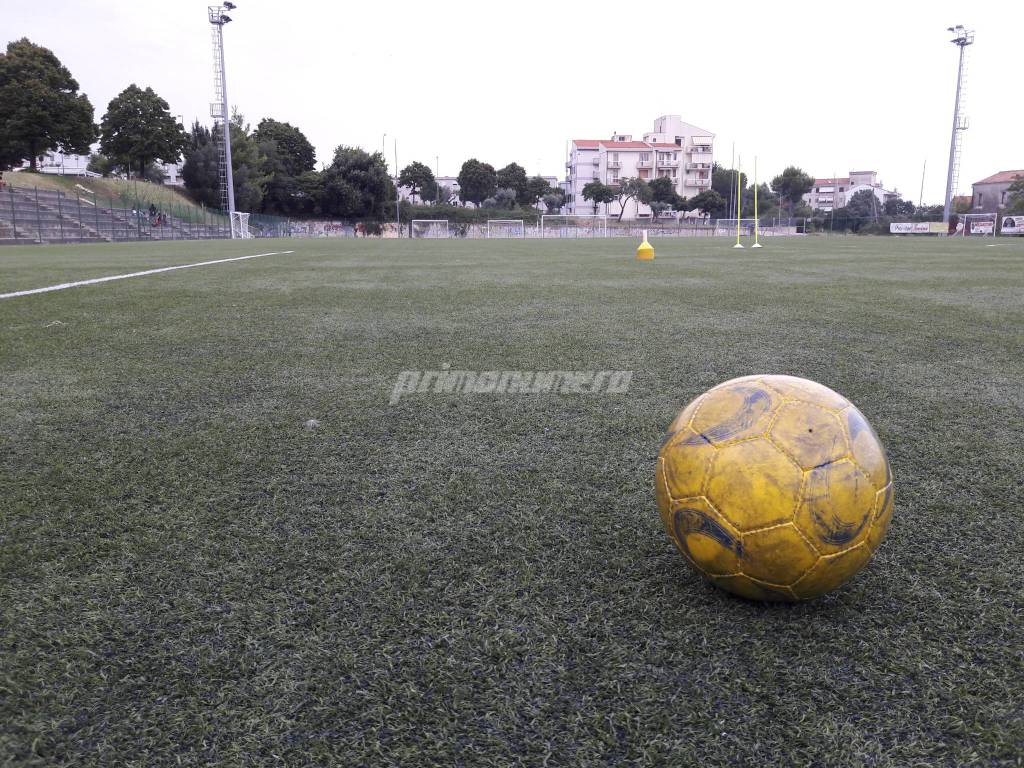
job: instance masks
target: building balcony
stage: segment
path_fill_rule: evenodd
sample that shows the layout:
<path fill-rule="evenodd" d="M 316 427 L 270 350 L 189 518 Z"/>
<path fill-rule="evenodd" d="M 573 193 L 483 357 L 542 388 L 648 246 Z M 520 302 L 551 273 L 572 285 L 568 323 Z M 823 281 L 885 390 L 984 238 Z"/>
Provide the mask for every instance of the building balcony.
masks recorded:
<path fill-rule="evenodd" d="M 621 168 L 621 162 L 617 161 L 609 160 L 607 163 L 607 167 L 611 169 L 612 168 L 617 168 L 615 169 Z"/>
<path fill-rule="evenodd" d="M 670 160 L 660 159 L 656 162 L 659 168 L 677 168 L 679 165 L 679 161 L 675 160 Z"/>
<path fill-rule="evenodd" d="M 686 170 L 711 170 L 711 163 L 699 162 L 689 162 L 685 164 Z"/>
<path fill-rule="evenodd" d="M 705 188 L 710 187 L 711 181 L 710 179 L 689 178 L 684 181 L 684 185 L 692 187 Z"/>
<path fill-rule="evenodd" d="M 652 160 L 639 160 L 635 163 L 637 168 L 652 168 Z"/>

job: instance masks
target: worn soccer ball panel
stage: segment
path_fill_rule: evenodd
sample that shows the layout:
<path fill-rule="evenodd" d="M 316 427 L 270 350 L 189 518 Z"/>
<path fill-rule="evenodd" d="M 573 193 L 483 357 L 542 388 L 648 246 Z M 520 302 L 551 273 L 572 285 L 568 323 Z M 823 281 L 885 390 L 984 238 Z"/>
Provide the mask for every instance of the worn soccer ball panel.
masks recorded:
<path fill-rule="evenodd" d="M 834 554 L 850 548 L 861 542 L 867 535 L 875 505 L 876 490 L 865 475 L 850 461 L 846 459 L 812 470 L 808 473 L 804 497 L 796 516 L 796 524 L 817 550 L 823 554 Z"/>
<path fill-rule="evenodd" d="M 882 446 L 870 424 L 857 408 L 852 405 L 841 414 L 846 427 L 854 461 L 869 478 L 877 489 L 883 489 L 891 479 L 890 468 Z"/>
<path fill-rule="evenodd" d="M 727 591 L 751 600 L 771 602 L 792 602 L 798 599 L 795 593 L 788 586 L 771 584 L 757 581 L 743 574 L 718 577 L 711 577 L 712 583 Z"/>
<path fill-rule="evenodd" d="M 885 454 L 867 420 L 847 400 L 823 385 L 789 376 L 758 375 L 724 382 L 693 401 L 677 418 L 658 458 L 657 499 L 664 525 L 691 565 L 724 589 L 754 600 L 810 599 L 838 587 L 866 563 L 883 538 L 892 514 L 893 484 Z"/>
<path fill-rule="evenodd" d="M 700 396 L 689 403 L 679 414 L 669 427 L 669 434 L 673 435 L 685 427 L 689 426 L 690 422 L 700 403 L 703 396 Z"/>
<path fill-rule="evenodd" d="M 804 469 L 809 469 L 829 463 L 846 456 L 849 452 L 848 442 L 841 423 L 834 413 L 821 407 L 800 402 L 790 402 L 781 407 L 770 433 L 772 441 Z"/>
<path fill-rule="evenodd" d="M 716 449 L 689 428 L 682 429 L 673 436 L 662 450 L 659 468 L 663 474 L 669 495 L 674 498 L 680 498 L 702 495 L 704 483 Z"/>
<path fill-rule="evenodd" d="M 691 422 L 692 429 L 708 442 L 717 446 L 722 446 L 765 434 L 769 428 L 776 409 L 781 405 L 782 399 L 778 394 L 766 388 L 757 380 L 740 380 L 711 390 L 703 396 Z"/>
<path fill-rule="evenodd" d="M 871 559 L 872 551 L 866 541 L 836 554 L 819 557 L 815 564 L 792 588 L 798 599 L 810 599 L 827 593 L 837 588 L 846 582 L 860 570 Z"/>
<path fill-rule="evenodd" d="M 757 438 L 718 449 L 711 466 L 705 494 L 718 511 L 739 530 L 748 531 L 791 521 L 800 499 L 803 473 L 797 465 L 766 438 Z"/>
<path fill-rule="evenodd" d="M 706 576 L 738 573 L 742 546 L 740 534 L 722 518 L 706 499 L 699 497 L 673 501 L 667 509 L 662 511 L 662 520 L 670 536 L 691 565 Z"/>
<path fill-rule="evenodd" d="M 848 400 L 827 387 L 816 382 L 796 377 L 783 375 L 766 375 L 759 378 L 768 386 L 778 392 L 787 399 L 797 400 L 820 406 L 833 411 L 839 411 L 851 404 Z"/>
<path fill-rule="evenodd" d="M 885 536 L 892 517 L 894 502 L 893 486 L 891 482 L 882 490 L 877 492 L 874 515 L 868 535 L 868 543 L 873 553 L 877 550 Z"/>
<path fill-rule="evenodd" d="M 812 568 L 819 558 L 819 554 L 791 522 L 757 531 L 745 533 L 742 538 L 742 553 L 740 559 L 740 569 L 743 574 L 764 582 L 786 585 L 793 584 Z"/>

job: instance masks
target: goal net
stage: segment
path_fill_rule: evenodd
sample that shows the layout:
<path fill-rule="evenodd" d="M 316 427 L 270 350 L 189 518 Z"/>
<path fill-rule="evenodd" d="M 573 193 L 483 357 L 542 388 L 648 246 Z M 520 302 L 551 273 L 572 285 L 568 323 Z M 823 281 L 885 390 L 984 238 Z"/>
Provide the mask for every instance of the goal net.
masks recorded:
<path fill-rule="evenodd" d="M 249 228 L 249 213 L 236 211 L 231 213 L 230 221 L 231 227 L 231 235 L 232 239 L 251 239 L 252 235 Z"/>
<path fill-rule="evenodd" d="M 525 225 L 524 220 L 499 219 L 487 220 L 487 238 L 525 238 Z"/>
<path fill-rule="evenodd" d="M 449 237 L 448 220 L 412 220 L 410 224 L 410 233 L 412 238 L 445 238 Z"/>
<path fill-rule="evenodd" d="M 964 236 L 972 235 L 981 236 L 995 236 L 997 214 L 980 213 L 982 214 L 961 214 L 957 226 L 957 234 Z"/>
<path fill-rule="evenodd" d="M 753 237 L 755 233 L 755 219 L 750 218 L 734 219 L 720 219 L 716 220 L 714 234 L 716 236 L 736 236 L 737 232 L 737 223 L 739 223 L 739 233 L 741 237 Z"/>
<path fill-rule="evenodd" d="M 546 214 L 541 216 L 541 223 L 540 236 L 546 238 L 580 238 L 603 237 L 608 237 L 607 215 L 600 214 L 582 215 L 568 215 Z"/>

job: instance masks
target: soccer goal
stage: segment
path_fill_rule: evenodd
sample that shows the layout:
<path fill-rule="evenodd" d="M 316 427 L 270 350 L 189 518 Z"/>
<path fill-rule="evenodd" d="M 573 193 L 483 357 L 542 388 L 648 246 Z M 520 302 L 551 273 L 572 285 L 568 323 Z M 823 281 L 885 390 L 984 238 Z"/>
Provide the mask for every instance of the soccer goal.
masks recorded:
<path fill-rule="evenodd" d="M 607 214 L 571 215 L 545 214 L 541 216 L 540 236 L 544 238 L 581 238 L 608 237 Z"/>
<path fill-rule="evenodd" d="M 995 236 L 997 214 L 989 213 L 969 214 L 961 214 L 957 229 L 959 234 L 965 237 L 969 235 L 982 236 Z"/>
<path fill-rule="evenodd" d="M 448 220 L 412 220 L 410 224 L 410 233 L 412 238 L 449 238 L 449 231 Z"/>
<path fill-rule="evenodd" d="M 714 236 L 730 236 L 735 237 L 738 231 L 741 237 L 753 237 L 755 233 L 755 219 L 750 218 L 734 219 L 720 219 L 716 220 L 714 232 Z M 737 231 L 737 222 L 740 225 Z"/>
<path fill-rule="evenodd" d="M 524 220 L 500 219 L 489 220 L 487 222 L 487 238 L 525 238 L 525 225 Z"/>
<path fill-rule="evenodd" d="M 249 228 L 249 220 L 250 214 L 246 212 L 238 212 L 236 211 L 231 213 L 230 223 L 231 225 L 231 235 L 232 239 L 251 239 L 252 235 Z"/>

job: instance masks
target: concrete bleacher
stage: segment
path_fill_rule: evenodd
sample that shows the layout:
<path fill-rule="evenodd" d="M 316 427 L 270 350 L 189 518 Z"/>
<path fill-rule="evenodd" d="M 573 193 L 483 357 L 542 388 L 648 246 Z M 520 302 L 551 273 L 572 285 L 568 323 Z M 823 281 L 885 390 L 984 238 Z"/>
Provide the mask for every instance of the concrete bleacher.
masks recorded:
<path fill-rule="evenodd" d="M 70 194 L 61 191 L 11 187 L 5 187 L 0 192 L 0 244 L 31 243 L 103 242 L 180 239 L 219 239 L 231 236 L 226 225 L 211 217 L 204 221 L 189 221 L 165 212 L 158 226 L 147 210 L 121 207 L 109 198 Z"/>

